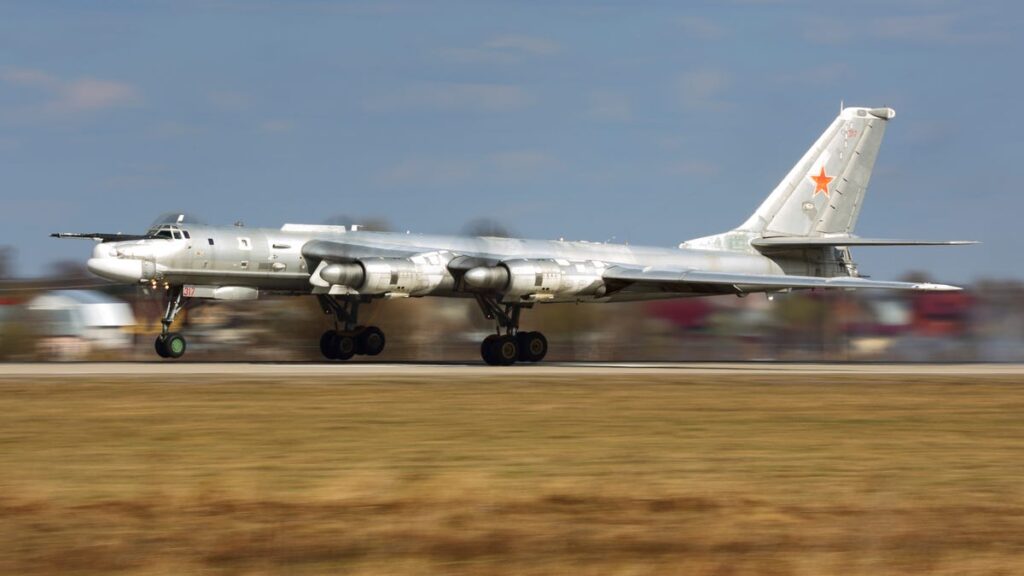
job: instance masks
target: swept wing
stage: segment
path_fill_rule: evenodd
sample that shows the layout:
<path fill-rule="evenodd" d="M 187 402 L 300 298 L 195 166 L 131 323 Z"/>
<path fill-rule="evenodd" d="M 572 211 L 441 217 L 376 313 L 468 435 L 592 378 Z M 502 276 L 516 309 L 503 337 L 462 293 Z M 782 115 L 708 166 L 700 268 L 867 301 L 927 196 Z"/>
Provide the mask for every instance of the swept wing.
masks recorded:
<path fill-rule="evenodd" d="M 660 289 L 665 292 L 722 293 L 741 293 L 755 291 L 795 289 L 840 289 L 873 288 L 924 291 L 947 291 L 960 290 L 959 287 L 941 284 L 870 280 L 864 278 L 844 276 L 827 278 L 810 276 L 784 275 L 769 275 L 714 272 L 696 270 L 641 268 L 615 266 L 607 269 L 603 275 L 605 281 L 622 287 L 636 285 Z"/>
<path fill-rule="evenodd" d="M 931 240 L 890 239 L 882 238 L 863 238 L 852 236 L 812 237 L 793 236 L 783 236 L 779 237 L 771 237 L 757 238 L 751 241 L 751 245 L 758 249 L 789 249 L 823 247 L 881 246 L 915 246 L 938 245 L 968 245 L 978 243 L 974 241 L 952 240 L 943 240 L 939 241 Z"/>

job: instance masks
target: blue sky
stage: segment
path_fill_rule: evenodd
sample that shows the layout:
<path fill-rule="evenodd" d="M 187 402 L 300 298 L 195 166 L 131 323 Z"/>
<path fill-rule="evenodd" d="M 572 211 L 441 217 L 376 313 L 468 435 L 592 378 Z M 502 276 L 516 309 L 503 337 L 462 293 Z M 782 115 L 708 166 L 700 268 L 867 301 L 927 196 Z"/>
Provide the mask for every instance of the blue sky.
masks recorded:
<path fill-rule="evenodd" d="M 1016 2 L 897 1 L 846 3 L 767 1 L 707 2 L 255 2 L 12 2 L 0 4 L 0 244 L 15 246 L 19 274 L 41 275 L 53 261 L 86 258 L 90 243 L 49 240 L 49 231 L 142 231 L 159 212 L 184 209 L 214 223 L 278 226 L 284 222 L 318 223 L 339 214 L 386 219 L 397 230 L 458 233 L 471 218 L 496 218 L 519 235 L 667 245 L 734 227 L 748 216 L 835 115 L 840 104 L 895 107 L 857 231 L 862 236 L 979 239 L 982 247 L 865 249 L 854 253 L 864 273 L 891 278 L 909 269 L 928 269 L 940 280 L 964 281 L 982 277 L 1021 278 L 1019 228 L 1024 203 L 1011 175 L 1023 152 L 1021 113 L 1024 5 Z"/>

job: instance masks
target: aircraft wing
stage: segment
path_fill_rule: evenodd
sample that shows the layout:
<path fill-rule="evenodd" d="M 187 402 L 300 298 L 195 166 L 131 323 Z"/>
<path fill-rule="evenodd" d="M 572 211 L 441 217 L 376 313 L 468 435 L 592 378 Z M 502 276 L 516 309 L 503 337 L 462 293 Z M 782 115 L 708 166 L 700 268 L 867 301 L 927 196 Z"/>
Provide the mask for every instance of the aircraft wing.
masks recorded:
<path fill-rule="evenodd" d="M 765 237 L 752 240 L 751 245 L 760 250 L 769 249 L 793 249 L 821 247 L 882 246 L 920 246 L 943 245 L 966 245 L 977 244 L 976 241 L 953 240 L 946 241 L 872 238 L 863 238 L 851 236 L 809 237 L 783 236 L 779 237 Z"/>
<path fill-rule="evenodd" d="M 51 237 L 60 238 L 80 238 L 91 239 L 100 242 L 124 241 L 131 240 L 138 240 L 147 238 L 147 235 L 140 235 L 116 233 L 87 233 L 62 232 L 49 234 Z"/>
<path fill-rule="evenodd" d="M 357 261 L 361 258 L 377 257 L 407 258 L 423 252 L 422 250 L 388 246 L 375 246 L 323 240 L 312 240 L 302 245 L 301 254 L 309 260 L 318 261 L 324 260 L 336 263 L 348 263 Z"/>
<path fill-rule="evenodd" d="M 693 270 L 671 269 L 637 268 L 615 266 L 607 269 L 602 276 L 606 282 L 624 287 L 634 285 L 657 287 L 666 292 L 697 293 L 714 294 L 718 293 L 737 294 L 754 291 L 794 289 L 834 289 L 869 288 L 926 291 L 960 291 L 959 287 L 941 284 L 870 280 L 864 278 L 843 276 L 830 278 L 792 275 L 769 275 L 715 272 Z"/>

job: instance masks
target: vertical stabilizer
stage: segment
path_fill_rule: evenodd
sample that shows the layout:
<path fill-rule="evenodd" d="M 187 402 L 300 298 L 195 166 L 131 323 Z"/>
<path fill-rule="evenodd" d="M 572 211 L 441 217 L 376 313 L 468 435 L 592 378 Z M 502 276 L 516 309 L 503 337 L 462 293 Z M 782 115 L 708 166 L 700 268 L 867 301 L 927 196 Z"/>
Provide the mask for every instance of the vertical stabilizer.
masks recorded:
<path fill-rule="evenodd" d="M 838 234 L 850 234 L 855 226 L 887 123 L 896 115 L 892 108 L 845 108 L 748 220 L 740 226 L 739 230 L 757 233 L 764 237 L 787 236 L 802 236 L 811 237 Z"/>

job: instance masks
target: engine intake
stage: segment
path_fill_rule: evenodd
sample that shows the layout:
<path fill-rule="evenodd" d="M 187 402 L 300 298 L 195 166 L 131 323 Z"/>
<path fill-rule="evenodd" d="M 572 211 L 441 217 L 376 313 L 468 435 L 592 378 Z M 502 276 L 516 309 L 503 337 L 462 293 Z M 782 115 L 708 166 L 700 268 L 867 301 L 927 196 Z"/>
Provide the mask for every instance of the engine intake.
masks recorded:
<path fill-rule="evenodd" d="M 606 291 L 600 270 L 591 263 L 572 263 L 563 261 L 534 259 L 516 259 L 504 261 L 495 266 L 478 266 L 467 271 L 464 276 L 466 284 L 475 289 L 502 293 L 506 300 L 534 296 L 544 296 L 564 299 L 583 296 L 598 297 L 603 296 Z"/>
<path fill-rule="evenodd" d="M 435 256 L 416 256 L 411 259 L 378 257 L 361 259 L 357 262 L 347 263 L 332 263 L 322 267 L 319 273 L 320 278 L 328 284 L 345 286 L 364 294 L 423 295 L 431 292 L 443 286 L 450 288 L 453 283 L 452 278 L 439 258 Z"/>

